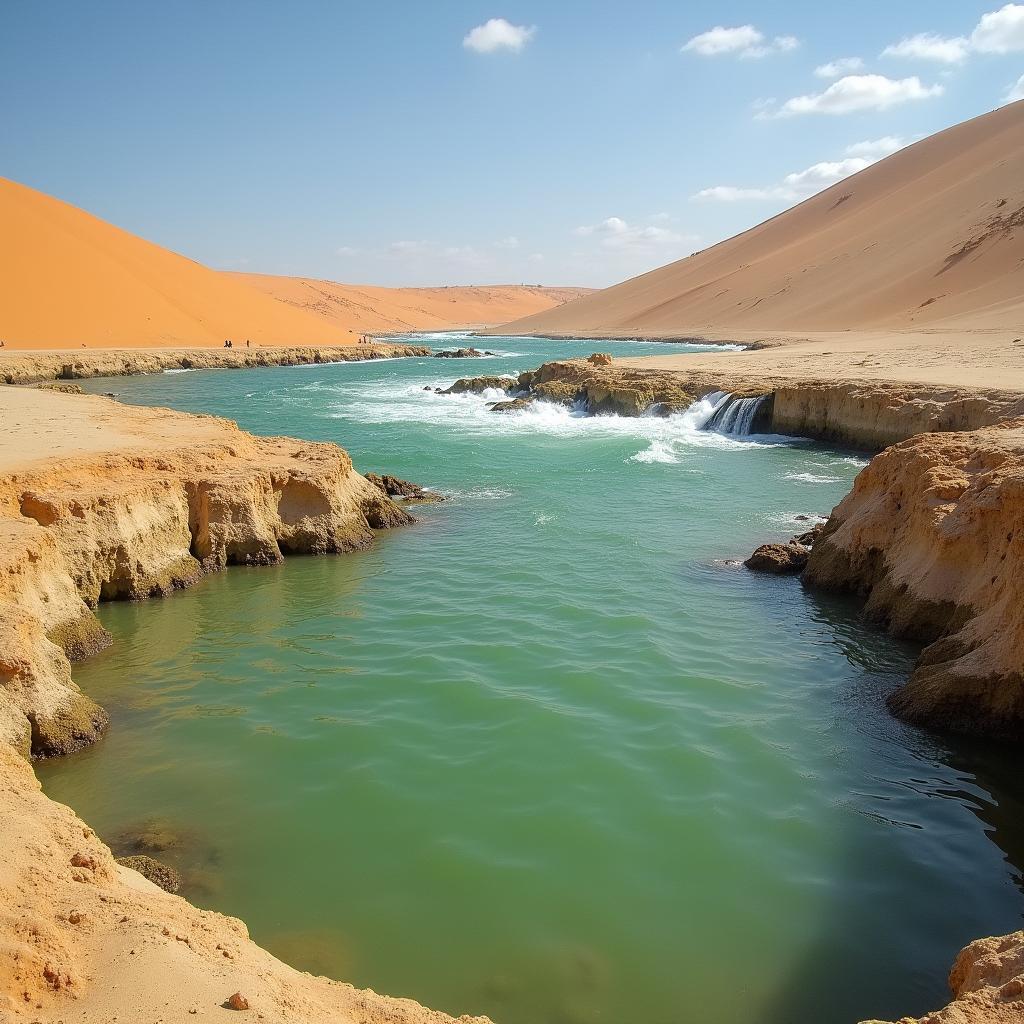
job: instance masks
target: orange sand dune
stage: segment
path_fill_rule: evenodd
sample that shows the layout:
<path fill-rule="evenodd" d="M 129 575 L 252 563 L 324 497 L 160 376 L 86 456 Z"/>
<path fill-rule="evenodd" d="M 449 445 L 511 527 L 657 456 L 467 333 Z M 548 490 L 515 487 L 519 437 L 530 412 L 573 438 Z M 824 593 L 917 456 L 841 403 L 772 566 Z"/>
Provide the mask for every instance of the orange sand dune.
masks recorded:
<path fill-rule="evenodd" d="M 590 293 L 593 289 L 506 285 L 421 288 L 394 288 L 342 284 L 331 281 L 252 274 L 236 274 L 245 283 L 289 305 L 314 313 L 339 327 L 360 332 L 435 330 L 498 324 L 545 310 Z"/>
<path fill-rule="evenodd" d="M 582 290 L 511 287 L 428 289 L 355 288 L 323 282 L 217 272 L 120 229 L 70 205 L 15 182 L 0 178 L 0 337 L 7 349 L 114 348 L 221 346 L 227 337 L 239 345 L 303 345 L 354 344 L 360 333 L 385 330 L 440 329 L 455 326 L 493 324 L 538 311 L 580 294 Z"/>
<path fill-rule="evenodd" d="M 1024 323 L 1024 102 L 1017 102 L 939 133 L 893 155 L 757 227 L 688 258 L 561 307 L 514 322 L 500 332 L 607 335 L 685 336 L 743 330 L 755 332 L 813 332 L 887 328 L 1019 329 Z"/>

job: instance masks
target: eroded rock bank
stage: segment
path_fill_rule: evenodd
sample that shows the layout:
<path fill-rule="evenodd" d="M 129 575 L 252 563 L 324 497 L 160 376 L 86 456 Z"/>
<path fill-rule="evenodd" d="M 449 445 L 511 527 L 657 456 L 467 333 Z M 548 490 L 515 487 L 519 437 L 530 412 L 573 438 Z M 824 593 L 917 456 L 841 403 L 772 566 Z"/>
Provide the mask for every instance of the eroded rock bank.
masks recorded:
<path fill-rule="evenodd" d="M 803 579 L 811 586 L 856 593 L 864 598 L 867 618 L 892 632 L 927 644 L 908 683 L 889 700 L 893 711 L 901 717 L 936 728 L 1019 740 L 1024 736 L 1024 419 L 972 432 L 918 435 L 879 454 L 858 476 L 849 495 L 835 508 L 811 554 Z"/>
<path fill-rule="evenodd" d="M 46 463 L 0 477 L 0 688 L 0 736 L 22 751 L 44 756 L 68 753 L 94 740 L 106 725 L 106 715 L 71 681 L 69 660 L 90 655 L 107 641 L 91 610 L 102 600 L 141 599 L 190 585 L 206 573 L 232 564 L 271 564 L 287 554 L 345 552 L 371 544 L 374 531 L 412 521 L 380 489 L 355 472 L 345 451 L 333 445 L 249 436 L 227 421 L 203 418 L 204 437 L 188 447 L 169 446 L 165 451 L 109 452 L 102 455 Z M 59 397 L 69 403 L 104 403 L 102 399 Z"/>
<path fill-rule="evenodd" d="M 754 428 L 760 431 L 808 437 L 862 450 L 877 451 L 921 432 L 939 432 L 972 430 L 1024 415 L 1024 394 L 994 389 L 960 389 L 923 385 L 784 378 L 731 373 L 723 360 L 722 372 L 652 369 L 580 360 L 551 361 L 516 378 L 486 377 L 460 379 L 448 390 L 452 393 L 500 388 L 511 398 L 539 399 L 581 406 L 593 414 L 612 413 L 624 416 L 683 412 L 692 402 L 713 392 L 727 392 L 738 398 L 766 396 Z"/>
<path fill-rule="evenodd" d="M 452 1018 L 408 1002 L 294 971 L 252 943 L 241 921 L 197 909 L 146 880 L 133 865 L 173 889 L 174 873 L 163 864 L 117 863 L 108 847 L 72 811 L 44 797 L 27 758 L 66 754 L 94 741 L 107 725 L 107 715 L 72 680 L 71 663 L 110 642 L 92 612 L 99 600 L 136 599 L 168 593 L 228 564 L 270 564 L 289 554 L 345 552 L 371 545 L 376 530 L 412 522 L 382 489 L 356 473 L 346 452 L 334 445 L 248 435 L 227 420 L 121 406 L 102 398 L 0 387 L 0 727 L 0 814 L 3 854 L 0 858 L 0 1020 L 35 1021 L 185 1020 L 216 1011 L 238 992 L 262 1021 L 361 1024 L 450 1024 Z"/>
<path fill-rule="evenodd" d="M 430 348 L 418 345 L 373 343 L 353 346 L 285 346 L 223 349 L 195 348 L 128 350 L 7 351 L 0 354 L 0 383 L 25 384 L 54 379 L 67 380 L 106 376 L 122 376 L 161 372 L 170 369 L 244 368 L 317 364 L 430 355 Z"/>

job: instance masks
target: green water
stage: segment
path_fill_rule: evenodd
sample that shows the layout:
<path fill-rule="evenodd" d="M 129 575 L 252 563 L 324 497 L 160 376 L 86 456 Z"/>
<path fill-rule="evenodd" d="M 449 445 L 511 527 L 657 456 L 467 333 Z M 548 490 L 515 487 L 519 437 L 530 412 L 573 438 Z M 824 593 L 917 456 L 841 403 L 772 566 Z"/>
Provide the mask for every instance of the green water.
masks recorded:
<path fill-rule="evenodd" d="M 797 581 L 760 578 L 724 561 L 793 531 L 795 514 L 825 512 L 846 492 L 863 459 L 783 439 L 738 442 L 696 430 L 687 419 L 582 418 L 552 407 L 505 418 L 488 413 L 478 396 L 442 398 L 422 389 L 466 374 L 520 369 L 594 345 L 491 338 L 503 357 L 484 361 L 415 360 L 245 371 L 206 371 L 90 383 L 127 401 L 228 414 L 250 430 L 343 442 L 363 470 L 386 470 L 436 487 L 452 500 L 417 509 L 418 525 L 381 536 L 373 550 L 341 558 L 292 559 L 277 568 L 228 571 L 166 601 L 105 606 L 100 616 L 117 643 L 75 671 L 80 684 L 111 711 L 111 732 L 97 747 L 38 768 L 48 794 L 73 806 L 106 838 L 154 817 L 183 832 L 183 846 L 164 855 L 186 874 L 186 893 L 201 904 L 245 918 L 255 939 L 298 966 L 455 1012 L 489 1013 L 500 1024 L 802 1024 L 830 1024 L 927 1010 L 945 1001 L 944 973 L 957 949 L 972 937 L 1019 928 L 1024 908 L 1017 865 L 1024 863 L 1017 763 L 1011 756 L 937 739 L 891 720 L 882 700 L 906 675 L 915 651 L 860 626 L 855 603 L 806 593 Z"/>

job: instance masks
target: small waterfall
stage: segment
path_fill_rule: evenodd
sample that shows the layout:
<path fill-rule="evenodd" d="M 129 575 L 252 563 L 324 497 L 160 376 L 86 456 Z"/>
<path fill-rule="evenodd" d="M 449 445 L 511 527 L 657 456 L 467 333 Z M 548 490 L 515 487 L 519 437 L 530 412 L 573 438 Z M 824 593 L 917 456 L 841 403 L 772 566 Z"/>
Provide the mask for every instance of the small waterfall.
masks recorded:
<path fill-rule="evenodd" d="M 714 410 L 704 425 L 704 429 L 728 435 L 742 436 L 751 434 L 758 412 L 770 396 L 764 395 L 747 398 L 735 398 L 730 394 L 726 394 L 716 402 Z M 713 399 L 723 393 L 717 392 L 707 398 Z"/>

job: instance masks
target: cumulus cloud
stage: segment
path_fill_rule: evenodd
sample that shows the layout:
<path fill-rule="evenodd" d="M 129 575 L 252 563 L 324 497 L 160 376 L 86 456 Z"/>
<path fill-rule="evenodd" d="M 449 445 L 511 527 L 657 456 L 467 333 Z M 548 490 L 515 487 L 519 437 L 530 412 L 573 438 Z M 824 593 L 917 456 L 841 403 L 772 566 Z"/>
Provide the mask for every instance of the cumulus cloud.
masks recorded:
<path fill-rule="evenodd" d="M 495 247 L 501 249 L 515 249 L 519 247 L 520 243 L 518 237 L 510 235 L 494 243 Z"/>
<path fill-rule="evenodd" d="M 931 33 L 920 33 L 901 40 L 895 44 L 886 47 L 880 56 L 928 60 L 949 64 L 957 64 L 965 61 L 970 49 L 970 41 L 964 37 L 947 38 Z"/>
<path fill-rule="evenodd" d="M 749 24 L 743 26 L 731 27 L 717 26 L 688 40 L 681 48 L 681 52 L 692 52 L 705 57 L 710 57 L 726 55 L 744 58 L 758 58 L 777 53 L 789 52 L 799 47 L 799 40 L 792 36 L 776 36 L 770 39 L 754 26 Z"/>
<path fill-rule="evenodd" d="M 693 198 L 722 202 L 758 201 L 777 201 L 796 202 L 809 197 L 847 177 L 862 170 L 904 146 L 904 140 L 894 136 L 887 136 L 879 139 L 860 141 L 845 148 L 843 159 L 818 162 L 803 170 L 788 174 L 777 184 L 761 187 L 715 186 L 698 191 Z"/>
<path fill-rule="evenodd" d="M 812 113 L 840 115 L 869 110 L 885 110 L 894 106 L 942 95 L 944 88 L 939 84 L 925 86 L 916 75 L 899 80 L 876 74 L 846 76 L 834 82 L 821 92 L 794 97 L 788 100 L 775 112 L 763 111 L 757 117 L 785 117 Z"/>
<path fill-rule="evenodd" d="M 1001 54 L 1024 51 L 1024 5 L 1008 3 L 997 11 L 984 14 L 971 34 L 970 43 L 973 49 L 979 52 Z"/>
<path fill-rule="evenodd" d="M 813 73 L 818 77 L 828 79 L 838 78 L 851 72 L 858 71 L 864 67 L 864 61 L 859 57 L 851 57 L 847 58 L 841 58 L 816 67 Z"/>
<path fill-rule="evenodd" d="M 907 37 L 885 48 L 881 56 L 926 60 L 950 64 L 960 64 L 972 53 L 1004 54 L 1024 51 L 1024 4 L 1007 3 L 1000 9 L 983 15 L 969 36 L 944 37 L 934 33 L 925 32 Z"/>
<path fill-rule="evenodd" d="M 530 41 L 537 31 L 535 26 L 515 26 L 503 18 L 492 18 L 483 24 L 475 27 L 469 31 L 462 41 L 464 47 L 479 53 L 490 53 L 503 49 L 518 52 Z"/>
<path fill-rule="evenodd" d="M 1024 100 L 1024 74 L 1022 74 L 1015 84 L 1009 91 L 1005 97 L 1005 103 L 1014 102 L 1020 100 Z"/>
<path fill-rule="evenodd" d="M 611 249 L 650 249 L 680 244 L 691 239 L 668 228 L 650 224 L 643 226 L 629 224 L 621 218 L 613 216 L 593 225 L 587 225 L 576 228 L 574 234 L 583 237 L 593 236 L 599 238 L 602 245 Z"/>

